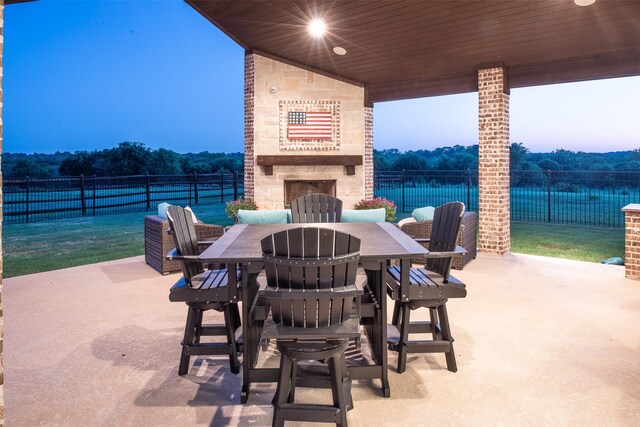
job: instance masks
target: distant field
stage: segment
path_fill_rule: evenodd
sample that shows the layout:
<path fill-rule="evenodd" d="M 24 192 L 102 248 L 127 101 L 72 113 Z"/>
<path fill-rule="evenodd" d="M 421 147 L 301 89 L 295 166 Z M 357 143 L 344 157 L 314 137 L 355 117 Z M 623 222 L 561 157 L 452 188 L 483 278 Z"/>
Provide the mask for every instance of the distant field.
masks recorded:
<path fill-rule="evenodd" d="M 137 212 L 124 214 L 38 222 L 27 224 L 8 224 L 3 227 L 4 277 L 11 277 L 144 254 L 143 217 L 151 212 Z M 513 221 L 511 231 L 511 251 L 531 254 L 596 262 L 615 256 L 624 257 L 624 229 L 564 225 Z M 224 215 L 224 205 L 195 206 L 194 211 L 203 222 L 230 226 L 232 221 Z M 399 214 L 398 219 L 408 216 L 408 214 Z"/>
<path fill-rule="evenodd" d="M 624 225 L 624 216 L 621 209 L 628 204 L 637 201 L 639 189 L 622 187 L 606 189 L 598 189 L 578 187 L 573 192 L 553 191 L 532 187 L 512 187 L 510 191 L 511 219 L 515 221 L 533 221 L 547 223 L 617 227 L 621 229 Z M 379 188 L 375 190 L 376 195 L 395 201 L 399 210 L 410 213 L 413 209 L 428 205 L 435 206 L 455 200 L 464 202 L 468 211 L 478 211 L 478 187 L 471 186 L 468 191 L 466 185 L 439 185 L 419 184 L 414 186 L 407 185 L 403 192 L 401 187 L 387 188 Z"/>

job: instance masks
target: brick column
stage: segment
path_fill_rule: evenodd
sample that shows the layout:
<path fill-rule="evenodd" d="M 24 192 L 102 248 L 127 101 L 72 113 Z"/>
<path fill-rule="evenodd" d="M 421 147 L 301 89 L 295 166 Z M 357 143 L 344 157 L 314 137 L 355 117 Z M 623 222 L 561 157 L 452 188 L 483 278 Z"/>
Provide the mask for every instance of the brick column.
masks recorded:
<path fill-rule="evenodd" d="M 510 251 L 510 221 L 509 128 L 509 97 L 505 71 L 503 67 L 479 69 L 478 74 L 479 106 L 479 240 L 478 251 L 493 253 L 502 255 Z"/>
<path fill-rule="evenodd" d="M 0 426 L 4 426 L 4 401 L 3 397 L 4 371 L 4 363 L 3 350 L 4 338 L 2 290 L 3 266 L 2 237 L 2 184 L 1 186 L 2 179 L 1 168 L 0 170 Z M 2 109 L 3 105 L 2 78 L 3 76 L 3 48 L 4 4 L 4 0 L 0 0 L 0 162 L 1 162 L 3 135 Z"/>
<path fill-rule="evenodd" d="M 254 118 L 255 96 L 255 77 L 254 54 L 245 53 L 244 84 L 244 197 L 248 199 L 254 199 L 255 180 L 254 179 L 255 166 L 254 151 Z"/>
<path fill-rule="evenodd" d="M 364 119 L 365 126 L 365 143 L 364 166 L 364 199 L 372 199 L 374 195 L 374 172 L 373 149 L 374 145 L 373 140 L 373 106 L 364 108 L 365 121 Z"/>
<path fill-rule="evenodd" d="M 625 277 L 631 279 L 640 280 L 640 204 L 630 204 L 621 209 L 625 214 Z"/>

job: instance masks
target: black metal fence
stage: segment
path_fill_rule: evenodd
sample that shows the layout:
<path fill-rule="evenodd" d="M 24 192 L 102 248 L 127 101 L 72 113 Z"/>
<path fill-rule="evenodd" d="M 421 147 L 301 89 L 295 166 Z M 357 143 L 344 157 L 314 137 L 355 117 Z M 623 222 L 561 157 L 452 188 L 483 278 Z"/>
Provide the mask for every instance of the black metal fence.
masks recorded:
<path fill-rule="evenodd" d="M 624 216 L 621 210 L 626 204 L 640 202 L 640 172 L 548 171 L 536 171 L 514 170 L 510 173 L 511 220 L 614 227 L 624 227 Z M 464 202 L 468 210 L 478 211 L 478 172 L 469 170 L 451 171 L 406 171 L 396 172 L 379 172 L 374 175 L 374 192 L 376 196 L 381 196 L 396 202 L 399 212 L 410 212 L 414 209 L 427 205 L 436 206 L 443 203 L 456 200 Z"/>
<path fill-rule="evenodd" d="M 115 177 L 81 177 L 46 179 L 6 179 L 3 184 L 4 223 L 20 223 L 71 217 L 152 210 L 161 202 L 176 204 L 211 204 L 236 199 L 244 193 L 243 174 L 230 173 L 154 176 L 150 175 Z M 620 209 L 630 203 L 640 203 L 640 172 L 527 171 L 515 170 L 510 173 L 511 194 L 511 220 L 614 227 L 624 227 L 624 216 Z M 468 210 L 478 211 L 478 172 L 469 170 L 447 171 L 408 170 L 396 172 L 376 172 L 374 179 L 374 194 L 396 202 L 399 212 L 409 213 L 416 208 L 428 205 L 435 206 L 450 201 L 458 200 L 464 202 Z"/>
<path fill-rule="evenodd" d="M 149 175 L 110 177 L 75 177 L 48 179 L 6 179 L 3 183 L 3 214 L 5 223 L 21 223 L 45 220 L 151 210 L 156 209 L 158 203 L 167 202 L 174 204 L 203 204 L 220 203 L 237 198 L 244 193 L 243 176 L 235 172 L 227 173 L 179 175 Z"/>

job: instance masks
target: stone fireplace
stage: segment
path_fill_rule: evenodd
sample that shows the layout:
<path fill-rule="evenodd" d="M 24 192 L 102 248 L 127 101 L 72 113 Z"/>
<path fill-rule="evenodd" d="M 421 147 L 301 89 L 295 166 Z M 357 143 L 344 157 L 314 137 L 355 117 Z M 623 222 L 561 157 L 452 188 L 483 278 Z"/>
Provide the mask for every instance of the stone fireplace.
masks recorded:
<path fill-rule="evenodd" d="M 254 199 L 261 209 L 282 209 L 298 196 L 317 192 L 335 196 L 342 200 L 345 209 L 351 209 L 359 200 L 373 197 L 373 153 L 372 108 L 365 106 L 365 92 L 363 87 L 309 71 L 251 52 L 245 56 L 245 197 Z M 311 117 L 312 114 L 324 114 L 332 124 L 325 134 L 305 138 L 295 137 L 292 133 L 292 118 Z"/>

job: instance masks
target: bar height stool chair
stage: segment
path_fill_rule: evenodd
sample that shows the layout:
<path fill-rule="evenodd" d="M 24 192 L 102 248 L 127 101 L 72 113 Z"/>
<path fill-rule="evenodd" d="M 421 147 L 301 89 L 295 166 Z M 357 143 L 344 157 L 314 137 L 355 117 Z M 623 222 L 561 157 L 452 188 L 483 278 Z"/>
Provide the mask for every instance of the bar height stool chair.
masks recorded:
<path fill-rule="evenodd" d="M 230 371 L 236 375 L 240 368 L 238 353 L 242 351 L 241 343 L 236 337 L 236 331 L 241 331 L 240 315 L 238 310 L 240 271 L 234 266 L 230 268 L 204 269 L 203 265 L 198 259 L 201 244 L 207 244 L 212 242 L 198 242 L 191 213 L 180 207 L 172 206 L 166 211 L 176 247 L 166 258 L 180 262 L 184 276 L 171 288 L 169 296 L 170 301 L 187 303 L 188 309 L 178 375 L 184 375 L 188 372 L 190 357 L 200 355 L 229 355 Z M 224 313 L 224 324 L 203 324 L 203 313 L 208 310 L 213 310 Z M 226 336 L 226 342 L 201 342 L 201 336 Z"/>
<path fill-rule="evenodd" d="M 329 195 L 317 193 L 298 197 L 291 202 L 292 223 L 332 223 L 341 221 L 342 207 L 342 200 Z"/>
<path fill-rule="evenodd" d="M 358 317 L 353 315 L 352 307 L 363 292 L 356 285 L 356 275 L 359 258 L 360 240 L 351 235 L 333 230 L 312 227 L 287 230 L 268 236 L 261 241 L 265 266 L 267 285 L 262 294 L 271 308 L 272 318 L 265 321 L 262 338 L 275 338 L 281 357 L 278 386 L 274 402 L 273 426 L 283 426 L 286 420 L 314 422 L 334 422 L 338 425 L 347 427 L 346 411 L 351 404 L 351 382 L 346 369 L 345 353 L 349 339 L 359 335 Z M 327 361 L 333 400 L 333 405 L 304 404 L 295 402 L 296 383 L 304 379 L 299 361 Z M 305 386 L 323 386 L 327 380 L 305 381 Z"/>
<path fill-rule="evenodd" d="M 395 302 L 393 314 L 388 336 L 389 349 L 398 352 L 398 362 L 397 373 L 405 372 L 407 353 L 424 353 L 445 352 L 447 367 L 452 372 L 457 372 L 457 367 L 446 306 L 448 298 L 462 298 L 467 294 L 465 285 L 449 274 L 453 257 L 462 255 L 467 252 L 462 247 L 455 247 L 465 206 L 460 202 L 452 202 L 440 206 L 435 209 L 432 229 L 428 247 L 429 251 L 424 268 L 406 268 L 409 266 L 388 266 L 387 285 L 387 293 Z M 420 308 L 429 308 L 430 322 L 410 322 L 410 312 Z M 409 340 L 409 335 L 416 333 L 431 333 L 433 340 Z"/>

